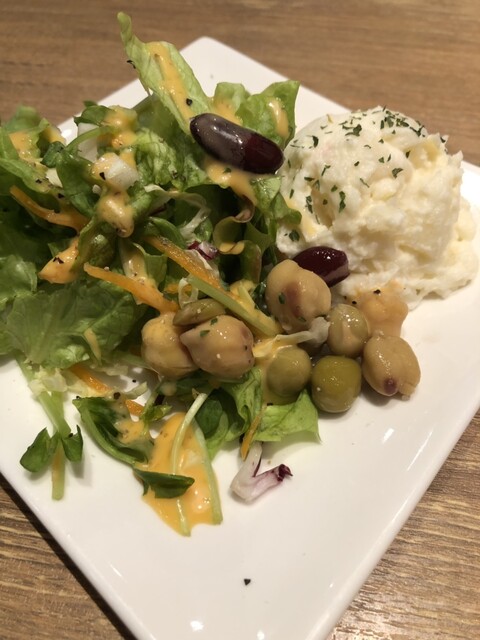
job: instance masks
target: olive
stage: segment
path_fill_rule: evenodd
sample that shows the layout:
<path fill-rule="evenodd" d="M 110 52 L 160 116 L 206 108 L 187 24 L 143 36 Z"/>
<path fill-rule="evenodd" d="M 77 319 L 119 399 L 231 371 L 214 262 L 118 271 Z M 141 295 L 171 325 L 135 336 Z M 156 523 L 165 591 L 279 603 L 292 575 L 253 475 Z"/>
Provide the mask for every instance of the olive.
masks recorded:
<path fill-rule="evenodd" d="M 319 409 L 332 413 L 342 412 L 349 409 L 361 391 L 361 367 L 356 360 L 344 356 L 326 355 L 319 359 L 313 368 L 311 384 L 312 400 Z"/>
<path fill-rule="evenodd" d="M 283 153 L 276 143 L 260 134 L 230 121 L 220 116 L 210 113 L 203 113 L 193 118 L 190 122 L 190 130 L 194 139 L 206 152 L 215 158 L 227 164 L 240 169 L 257 174 L 273 173 L 283 164 Z"/>
<path fill-rule="evenodd" d="M 187 304 L 176 312 L 173 318 L 173 324 L 177 326 L 186 326 L 198 324 L 211 319 L 217 316 L 225 313 L 225 308 L 218 302 L 210 298 L 204 298 Z"/>
<path fill-rule="evenodd" d="M 287 346 L 280 349 L 269 364 L 266 370 L 266 382 L 271 391 L 277 395 L 286 398 L 295 397 L 308 384 L 311 374 L 311 362 L 307 353 L 302 349 L 296 346 Z"/>
<path fill-rule="evenodd" d="M 349 266 L 347 256 L 343 251 L 331 247 L 321 246 L 316 246 L 305 249 L 295 256 L 293 259 L 298 265 L 305 269 L 312 271 L 324 279 L 328 286 L 333 286 L 346 278 L 349 274 Z"/>
<path fill-rule="evenodd" d="M 378 333 L 368 340 L 363 351 L 362 366 L 362 373 L 369 385 L 379 393 L 386 396 L 394 396 L 397 392 L 405 396 L 410 396 L 420 381 L 420 369 L 418 361 L 410 345 L 402 338 L 398 336 L 388 336 Z"/>
<path fill-rule="evenodd" d="M 369 326 L 362 312 L 356 307 L 346 304 L 338 304 L 330 310 L 327 344 L 330 350 L 333 354 L 346 356 L 354 358 L 360 356 L 363 350 L 365 344 L 369 337 Z"/>

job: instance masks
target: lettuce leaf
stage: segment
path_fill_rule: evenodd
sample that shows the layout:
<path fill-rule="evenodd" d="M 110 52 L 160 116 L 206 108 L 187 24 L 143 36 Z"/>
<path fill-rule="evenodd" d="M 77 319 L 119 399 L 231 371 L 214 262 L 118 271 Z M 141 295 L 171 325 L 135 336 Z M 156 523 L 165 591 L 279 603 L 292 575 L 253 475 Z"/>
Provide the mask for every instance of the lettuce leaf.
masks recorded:
<path fill-rule="evenodd" d="M 108 283 L 88 279 L 61 286 L 46 286 L 34 293 L 27 294 L 15 299 L 5 322 L 4 330 L 10 341 L 11 348 L 22 352 L 28 361 L 49 368 L 67 368 L 76 363 L 95 357 L 85 332 L 93 334 L 103 358 L 107 358 L 129 332 L 137 320 L 145 311 L 145 307 L 137 304 L 130 294 Z"/>
<path fill-rule="evenodd" d="M 157 56 L 153 54 L 148 45 L 141 42 L 133 33 L 131 19 L 124 13 L 119 13 L 118 19 L 121 31 L 121 35 L 125 50 L 135 68 L 144 87 L 158 96 L 164 106 L 170 113 L 184 132 L 189 132 L 189 118 L 186 118 L 178 103 L 175 99 L 175 92 L 171 91 L 169 86 L 170 78 L 166 75 L 162 65 Z M 206 95 L 191 69 L 179 52 L 172 44 L 162 41 L 159 45 L 165 51 L 168 69 L 173 66 L 175 75 L 179 77 L 190 102 L 189 106 L 194 115 L 212 110 L 210 100 Z"/>
<path fill-rule="evenodd" d="M 134 441 L 128 443 L 122 442 L 121 433 L 117 428 L 116 423 L 128 415 L 128 411 L 120 412 L 118 403 L 101 397 L 94 398 L 78 398 L 72 402 L 79 412 L 84 425 L 93 439 L 101 449 L 117 460 L 133 466 L 138 462 L 147 462 L 153 448 L 153 441 L 149 434 L 147 429 Z"/>
<path fill-rule="evenodd" d="M 20 260 L 16 257 L 11 255 L 6 258 L 0 258 L 0 310 L 4 309 L 6 304 L 23 295 L 34 292 L 36 289 L 37 281 L 35 265 L 33 263 Z"/>
<path fill-rule="evenodd" d="M 319 440 L 318 427 L 318 411 L 312 401 L 308 392 L 304 390 L 300 394 L 295 402 L 283 405 L 271 405 L 267 406 L 262 418 L 261 424 L 255 435 L 255 439 L 261 441 L 281 441 L 287 436 L 297 433 L 309 433 L 313 435 L 315 439 Z"/>
<path fill-rule="evenodd" d="M 183 495 L 190 486 L 194 483 L 194 479 L 190 477 L 177 474 L 169 474 L 157 472 L 146 471 L 135 467 L 134 472 L 143 483 L 144 489 L 144 494 L 147 492 L 148 488 L 152 489 L 156 498 L 174 498 Z"/>
<path fill-rule="evenodd" d="M 21 106 L 10 120 L 4 123 L 0 130 L 0 195 L 8 195 L 10 189 L 13 185 L 24 186 L 33 191 L 44 192 L 48 187 L 45 181 L 46 169 L 40 162 L 42 156 L 48 146 L 48 142 L 43 135 L 50 126 L 47 120 L 40 117 L 36 110 L 31 107 Z M 25 152 L 31 161 L 27 162 L 22 158 L 12 142 L 9 134 L 22 133 L 25 141 Z"/>
<path fill-rule="evenodd" d="M 223 383 L 222 388 L 213 390 L 195 417 L 203 432 L 211 457 L 215 455 L 223 445 L 241 437 L 247 430 L 259 413 L 263 411 L 260 424 L 253 439 L 263 442 L 272 441 L 280 441 L 293 434 L 302 433 L 309 434 L 318 441 L 318 412 L 307 390 L 301 392 L 295 402 L 283 405 L 263 405 L 260 370 L 255 366 L 245 377 L 245 379 L 236 383 Z"/>
<path fill-rule="evenodd" d="M 283 149 L 292 138 L 295 131 L 295 102 L 299 87 L 299 82 L 289 80 L 273 83 L 260 93 L 250 96 L 239 104 L 236 114 L 240 117 L 244 126 L 257 131 L 274 142 Z M 286 131 L 279 131 L 274 111 L 270 106 L 273 101 L 277 101 L 280 108 L 284 111 L 287 124 Z"/>

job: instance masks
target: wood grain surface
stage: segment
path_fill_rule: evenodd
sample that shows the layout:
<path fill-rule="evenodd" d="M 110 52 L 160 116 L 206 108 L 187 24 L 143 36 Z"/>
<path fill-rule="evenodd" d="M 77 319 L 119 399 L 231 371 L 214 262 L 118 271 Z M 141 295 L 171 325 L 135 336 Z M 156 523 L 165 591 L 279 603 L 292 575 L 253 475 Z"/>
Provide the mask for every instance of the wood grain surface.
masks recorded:
<path fill-rule="evenodd" d="M 476 0 L 309 0 L 182 1 L 144 0 L 127 2 L 91 0 L 2 0 L 0 7 L 0 116 L 6 119 L 18 104 L 32 104 L 52 122 L 60 122 L 81 109 L 84 99 L 98 100 L 134 78 L 125 60 L 114 15 L 124 9 L 133 17 L 135 32 L 144 40 L 167 39 L 180 48 L 203 35 L 211 36 L 337 102 L 354 109 L 381 104 L 404 112 L 423 122 L 429 130 L 449 135 L 449 151 L 462 150 L 467 161 L 480 165 L 480 3 Z M 480 637 L 480 414 L 476 415 L 405 526 L 333 631 L 330 640 L 369 639 L 474 639 Z M 0 491 L 0 639 L 123 640 L 133 638 L 6 482 L 2 479 Z"/>

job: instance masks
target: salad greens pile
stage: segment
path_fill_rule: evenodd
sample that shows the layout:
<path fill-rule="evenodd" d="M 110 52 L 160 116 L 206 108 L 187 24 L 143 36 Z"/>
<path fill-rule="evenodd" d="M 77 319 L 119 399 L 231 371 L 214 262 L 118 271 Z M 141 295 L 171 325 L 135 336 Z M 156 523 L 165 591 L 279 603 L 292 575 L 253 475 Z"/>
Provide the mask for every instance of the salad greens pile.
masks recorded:
<path fill-rule="evenodd" d="M 200 369 L 169 386 L 147 371 L 148 387 L 139 384 L 128 391 L 109 374 L 128 374 L 134 380 L 145 367 L 139 348 L 143 324 L 171 306 L 182 306 L 186 294 L 219 296 L 230 312 L 250 322 L 257 336 L 273 334 L 271 319 L 261 311 L 265 268 L 275 263 L 275 230 L 280 219 L 298 223 L 299 213 L 289 208 L 280 193 L 280 178 L 274 175 L 254 175 L 249 182 L 250 197 L 231 184 L 213 180 L 206 168 L 205 153 L 190 134 L 189 121 L 193 115 L 215 111 L 217 104 L 227 104 L 244 126 L 256 130 L 284 148 L 295 132 L 294 110 L 298 84 L 292 81 L 279 82 L 252 96 L 243 85 L 221 81 L 212 98 L 206 95 L 189 66 L 172 44 L 161 43 L 187 95 L 185 111 L 152 45 L 142 43 L 133 33 L 129 17 L 118 15 L 126 54 L 145 88 L 147 97 L 131 110 L 88 102 L 76 121 L 79 135 L 68 141 L 31 107 L 22 107 L 0 127 L 0 353 L 16 359 L 52 423 L 53 429 L 42 429 L 20 460 L 25 468 L 35 473 L 52 466 L 54 473 L 54 497 L 62 497 L 65 461 L 78 462 L 82 456 L 82 428 L 70 429 L 62 411 L 69 392 L 82 390 L 74 401 L 84 429 L 109 454 L 132 467 L 139 478 L 160 497 L 181 496 L 193 480 L 182 475 L 141 472 L 137 464 L 148 461 L 154 443 L 151 427 L 171 411 L 172 402 L 188 408 L 195 404 L 195 416 L 210 460 L 226 442 L 239 441 L 257 419 L 252 441 L 277 441 L 302 429 L 317 435 L 318 414 L 306 390 L 293 403 L 264 406 L 260 369 L 255 366 L 239 380 L 215 380 Z M 119 422 L 133 413 L 142 420 L 142 430 L 126 443 Z M 277 99 L 288 119 L 288 131 L 281 136 L 270 103 Z M 205 261 L 214 266 L 221 289 L 203 279 Z M 251 283 L 241 296 L 231 296 L 231 285 L 238 281 Z M 143 266 L 143 289 L 133 264 Z M 221 251 L 225 244 L 236 246 L 236 251 Z M 102 169 L 102 158 L 110 158 Z"/>

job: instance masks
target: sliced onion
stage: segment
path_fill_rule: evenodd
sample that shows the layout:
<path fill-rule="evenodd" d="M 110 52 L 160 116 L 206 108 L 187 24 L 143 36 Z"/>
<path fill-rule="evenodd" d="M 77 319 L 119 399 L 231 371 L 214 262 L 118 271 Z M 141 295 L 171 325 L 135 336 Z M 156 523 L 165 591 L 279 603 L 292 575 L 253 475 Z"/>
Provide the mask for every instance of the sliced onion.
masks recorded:
<path fill-rule="evenodd" d="M 139 179 L 139 175 L 137 169 L 129 164 L 120 157 L 119 156 L 115 156 L 110 165 L 105 170 L 105 178 L 113 187 L 122 191 L 126 190 L 131 186 Z"/>
<path fill-rule="evenodd" d="M 231 486 L 231 490 L 239 497 L 247 502 L 253 501 L 269 489 L 279 485 L 283 481 L 286 476 L 292 476 L 290 469 L 285 464 L 281 464 L 273 468 L 258 474 L 262 456 L 262 446 L 260 442 L 254 442 L 251 446 L 247 456 L 240 469 L 232 481 Z"/>
<path fill-rule="evenodd" d="M 92 136 L 86 139 L 78 144 L 78 152 L 81 157 L 91 162 L 95 161 L 97 157 L 98 148 L 97 143 L 97 137 Z M 90 123 L 78 123 L 78 134 L 79 136 L 98 127 Z"/>

